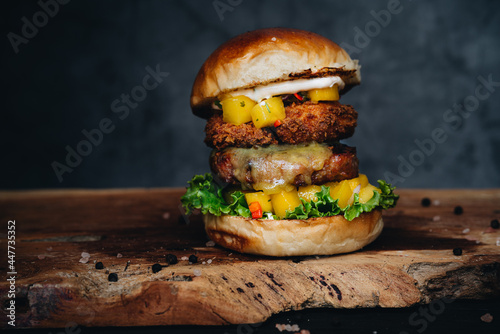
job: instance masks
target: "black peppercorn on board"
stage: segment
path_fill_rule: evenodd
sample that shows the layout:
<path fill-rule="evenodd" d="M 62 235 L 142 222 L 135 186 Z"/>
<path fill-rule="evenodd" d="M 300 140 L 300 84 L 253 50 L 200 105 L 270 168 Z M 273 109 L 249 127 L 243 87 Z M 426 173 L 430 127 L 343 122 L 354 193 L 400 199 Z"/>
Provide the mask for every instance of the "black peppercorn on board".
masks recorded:
<path fill-rule="evenodd" d="M 500 189 L 480 190 L 399 190 L 400 200 L 396 208 L 384 213 L 385 229 L 377 240 L 360 251 L 346 255 L 285 258 L 271 258 L 240 254 L 222 248 L 207 240 L 200 215 L 183 216 L 179 200 L 185 189 L 139 189 L 135 190 L 90 190 L 10 191 L 0 192 L 0 216 L 4 226 L 0 243 L 3 250 L 0 265 L 1 271 L 7 275 L 0 283 L 3 318 L 8 320 L 8 307 L 14 292 L 16 328 L 65 327 L 77 324 L 84 326 L 145 326 L 179 324 L 214 325 L 261 322 L 278 312 L 323 307 L 346 308 L 400 308 L 429 303 L 439 298 L 456 299 L 488 299 L 500 297 Z"/>

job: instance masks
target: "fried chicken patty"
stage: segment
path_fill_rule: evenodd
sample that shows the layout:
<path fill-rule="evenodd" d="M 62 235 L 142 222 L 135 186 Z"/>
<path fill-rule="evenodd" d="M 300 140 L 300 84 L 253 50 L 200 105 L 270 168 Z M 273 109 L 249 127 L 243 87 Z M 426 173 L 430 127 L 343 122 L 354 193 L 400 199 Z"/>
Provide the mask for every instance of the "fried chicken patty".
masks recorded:
<path fill-rule="evenodd" d="M 328 182 L 354 178 L 358 176 L 358 160 L 356 156 L 356 149 L 342 144 L 329 145 L 314 143 L 294 145 L 273 145 L 267 148 L 230 148 L 222 150 L 213 150 L 210 159 L 210 166 L 212 171 L 220 180 L 231 184 L 240 185 L 245 189 L 263 190 L 262 183 L 269 182 L 282 185 L 287 184 L 294 186 L 303 186 L 313 184 L 320 185 Z"/>
<path fill-rule="evenodd" d="M 343 105 L 338 102 L 331 102 L 313 103 L 308 101 L 304 103 L 294 103 L 286 108 L 286 117 L 280 126 L 276 128 L 276 133 L 280 141 L 286 143 L 295 144 L 312 141 L 320 142 L 335 141 L 351 137 L 357 124 L 357 112 L 349 105 Z"/>
<path fill-rule="evenodd" d="M 207 122 L 205 129 L 206 134 L 205 143 L 210 147 L 218 149 L 223 149 L 227 147 L 251 147 L 255 145 L 260 145 L 279 144 L 273 132 L 266 128 L 257 129 L 252 123 L 247 123 L 239 125 L 230 124 L 223 121 L 222 115 L 213 115 Z"/>
<path fill-rule="evenodd" d="M 205 129 L 206 135 L 205 142 L 208 146 L 219 150 L 229 147 L 251 147 L 255 145 L 265 145 L 282 143 L 293 144 L 303 143 L 312 141 L 321 142 L 337 141 L 352 136 L 357 123 L 357 112 L 349 105 L 343 105 L 338 102 L 325 102 L 315 103 L 309 101 L 302 103 L 293 103 L 285 108 L 286 117 L 277 128 L 272 127 L 257 129 L 250 123 L 235 125 L 223 122 L 222 115 L 213 115 L 208 121 Z"/>

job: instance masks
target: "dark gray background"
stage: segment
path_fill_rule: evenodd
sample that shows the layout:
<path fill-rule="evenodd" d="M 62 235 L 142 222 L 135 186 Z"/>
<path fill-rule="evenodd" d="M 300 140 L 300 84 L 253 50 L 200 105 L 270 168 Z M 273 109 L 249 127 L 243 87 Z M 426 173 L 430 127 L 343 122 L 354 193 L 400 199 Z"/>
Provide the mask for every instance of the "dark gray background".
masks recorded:
<path fill-rule="evenodd" d="M 21 34 L 23 15 L 30 21 L 40 7 L 35 1 L 13 2 L 2 9 L 3 56 L 2 69 L 1 171 L 0 189 L 85 187 L 89 188 L 183 186 L 194 174 L 208 171 L 208 151 L 203 142 L 205 121 L 191 114 L 189 104 L 191 86 L 199 68 L 212 51 L 227 39 L 249 30 L 277 26 L 298 28 L 316 32 L 337 42 L 357 46 L 359 50 L 350 50 L 351 57 L 361 59 L 363 83 L 343 97 L 341 102 L 353 105 L 360 114 L 355 136 L 346 142 L 357 147 L 361 170 L 374 180 L 390 173 L 397 176 L 401 159 L 423 158 L 421 164 L 394 182 L 399 187 L 500 187 L 500 86 L 466 118 L 450 113 L 457 121 L 450 124 L 443 118 L 447 110 L 474 93 L 479 84 L 478 76 L 500 82 L 500 1 L 441 1 L 401 0 L 402 12 L 390 16 L 390 23 L 378 30 L 371 12 L 385 10 L 390 1 L 220 1 L 234 4 L 219 17 L 212 1 L 74 1 L 60 7 L 57 14 L 15 53 L 7 37 L 8 32 Z M 103 118 L 110 118 L 116 127 L 71 173 L 64 174 L 60 183 L 51 166 L 54 161 L 64 163 L 67 144 L 73 148 L 84 138 L 81 131 L 95 129 Z M 158 64 L 161 70 L 171 74 L 121 121 L 111 109 L 111 102 L 141 84 L 148 66 L 155 68 Z M 429 138 L 437 126 L 446 130 L 447 139 L 429 155 L 419 154 L 415 141 Z M 364 30 L 371 27 L 369 43 L 356 40 L 357 29 Z"/>

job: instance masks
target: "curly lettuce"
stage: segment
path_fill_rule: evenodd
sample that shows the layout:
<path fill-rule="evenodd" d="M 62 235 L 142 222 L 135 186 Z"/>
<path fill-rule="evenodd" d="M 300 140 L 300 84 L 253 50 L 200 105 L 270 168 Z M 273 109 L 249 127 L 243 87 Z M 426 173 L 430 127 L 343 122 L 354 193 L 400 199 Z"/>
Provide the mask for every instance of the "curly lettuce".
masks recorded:
<path fill-rule="evenodd" d="M 192 180 L 188 182 L 189 186 L 186 192 L 181 198 L 181 202 L 188 215 L 194 210 L 199 209 L 203 215 L 204 214 L 210 213 L 217 216 L 224 214 L 237 216 L 250 217 L 251 213 L 246 202 L 244 195 L 241 191 L 236 191 L 231 194 L 231 203 L 229 203 L 224 199 L 222 189 L 214 182 L 213 177 L 209 172 L 208 174 L 194 176 Z"/>

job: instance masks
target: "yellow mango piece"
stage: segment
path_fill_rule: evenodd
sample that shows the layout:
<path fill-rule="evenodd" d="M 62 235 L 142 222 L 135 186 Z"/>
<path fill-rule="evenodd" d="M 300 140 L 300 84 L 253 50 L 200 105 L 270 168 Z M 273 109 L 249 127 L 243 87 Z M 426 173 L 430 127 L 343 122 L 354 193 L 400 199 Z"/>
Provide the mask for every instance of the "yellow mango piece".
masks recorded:
<path fill-rule="evenodd" d="M 223 121 L 230 124 L 239 125 L 252 121 L 251 110 L 257 104 L 252 100 L 246 96 L 240 95 L 242 96 L 230 97 L 225 99 L 221 101 L 222 108 L 223 112 Z"/>
<path fill-rule="evenodd" d="M 347 180 L 347 182 L 349 185 L 352 192 L 359 186 L 358 193 L 361 188 L 361 183 L 359 178 L 355 178 Z"/>
<path fill-rule="evenodd" d="M 315 185 L 308 185 L 310 186 L 299 187 L 298 194 L 299 197 L 302 198 L 308 202 L 312 201 L 316 201 L 317 199 L 315 195 L 316 193 L 321 191 L 321 186 Z"/>
<path fill-rule="evenodd" d="M 367 176 L 364 174 L 359 174 L 358 179 L 360 180 L 361 188 L 366 187 L 369 183 Z"/>
<path fill-rule="evenodd" d="M 338 86 L 334 85 L 335 86 L 321 89 L 316 89 L 308 91 L 308 95 L 312 102 L 327 101 L 338 101 L 339 97 Z"/>
<path fill-rule="evenodd" d="M 355 189 L 359 186 L 360 186 L 360 190 L 361 189 L 369 184 L 368 179 L 365 174 L 359 174 L 359 176 L 355 178 L 347 180 L 350 186 L 352 191 L 354 192 Z"/>
<path fill-rule="evenodd" d="M 253 107 L 251 111 L 251 118 L 256 128 L 260 128 L 264 127 L 273 126 L 276 120 L 282 120 L 286 117 L 284 105 L 281 97 L 271 97 L 273 98 L 266 99 L 260 102 Z"/>
<path fill-rule="evenodd" d="M 334 199 L 339 199 L 338 204 L 341 209 L 345 208 L 348 204 L 352 204 L 352 200 L 351 195 L 352 197 L 352 191 L 349 183 L 348 181 L 350 180 L 343 180 L 336 186 L 333 192 L 332 197 Z"/>
<path fill-rule="evenodd" d="M 282 220 L 286 215 L 286 210 L 292 211 L 298 206 L 302 204 L 299 198 L 298 192 L 295 190 L 287 192 L 288 191 L 281 191 L 280 193 L 271 195 L 271 201 L 275 214 Z"/>
<path fill-rule="evenodd" d="M 282 99 L 280 96 L 276 96 L 265 100 L 270 109 L 272 114 L 274 114 L 277 118 L 281 120 L 285 118 L 286 116 L 284 104 Z"/>
<path fill-rule="evenodd" d="M 253 202 L 258 202 L 263 212 L 273 212 L 273 207 L 271 201 L 271 196 L 264 194 L 266 193 L 260 192 L 251 192 L 245 194 L 245 198 L 247 202 L 248 205 Z"/>
<path fill-rule="evenodd" d="M 373 191 L 378 191 L 379 193 L 381 192 L 380 189 L 370 184 L 368 184 L 368 185 L 360 190 L 359 195 L 359 202 L 364 204 L 365 203 L 370 200 L 373 196 Z"/>

